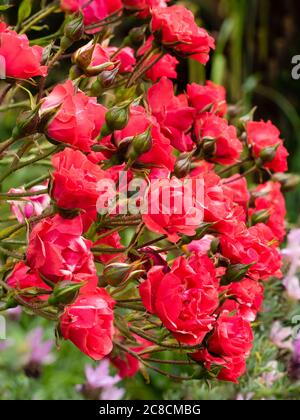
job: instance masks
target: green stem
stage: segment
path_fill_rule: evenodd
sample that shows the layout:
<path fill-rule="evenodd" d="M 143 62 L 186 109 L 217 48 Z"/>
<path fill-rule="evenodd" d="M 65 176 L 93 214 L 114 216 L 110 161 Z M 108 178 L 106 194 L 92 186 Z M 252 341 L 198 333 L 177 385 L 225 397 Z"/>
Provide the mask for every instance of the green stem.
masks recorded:
<path fill-rule="evenodd" d="M 3 106 L 0 106 L 0 112 L 5 112 L 12 109 L 26 107 L 30 108 L 30 103 L 29 105 L 28 101 L 20 101 L 22 102 L 18 102 Z"/>
<path fill-rule="evenodd" d="M 48 8 L 43 11 L 40 12 L 42 13 L 36 14 L 36 16 L 27 23 L 19 33 L 21 35 L 27 32 L 33 26 L 41 20 L 45 18 L 53 12 L 57 10 L 59 10 L 56 4 L 53 6 Z"/>
<path fill-rule="evenodd" d="M 0 200 L 7 199 L 22 199 L 27 197 L 45 195 L 43 194 L 48 194 L 48 188 L 45 188 L 45 189 L 37 191 L 31 192 L 30 191 L 19 193 L 0 193 Z"/>

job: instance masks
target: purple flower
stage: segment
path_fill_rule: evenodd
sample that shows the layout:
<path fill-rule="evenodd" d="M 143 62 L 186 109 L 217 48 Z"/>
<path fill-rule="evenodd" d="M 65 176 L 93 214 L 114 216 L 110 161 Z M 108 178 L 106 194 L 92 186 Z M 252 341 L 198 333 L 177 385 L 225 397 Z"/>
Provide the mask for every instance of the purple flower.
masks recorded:
<path fill-rule="evenodd" d="M 120 400 L 124 394 L 124 390 L 114 386 L 122 379 L 117 375 L 111 376 L 109 372 L 109 359 L 103 359 L 94 370 L 91 365 L 87 365 L 85 369 L 86 383 L 83 385 L 79 385 L 75 388 L 87 398 L 89 399 L 100 400 Z"/>
<path fill-rule="evenodd" d="M 41 365 L 49 363 L 53 361 L 53 356 L 51 353 L 53 346 L 53 340 L 49 340 L 43 341 L 43 329 L 39 327 L 29 333 L 27 340 L 30 350 L 28 359 L 29 363 L 33 363 Z"/>
<path fill-rule="evenodd" d="M 300 286 L 299 279 L 297 275 L 299 271 L 300 265 L 300 229 L 294 229 L 289 233 L 288 238 L 288 243 L 286 248 L 282 252 L 283 256 L 286 258 L 289 263 L 289 269 L 283 281 L 283 283 L 289 296 L 295 300 L 300 300 Z"/>
<path fill-rule="evenodd" d="M 299 380 L 300 378 L 300 334 L 299 336 L 296 340 L 293 345 L 293 354 L 290 360 L 288 369 L 289 375 L 292 379 Z"/>
<path fill-rule="evenodd" d="M 293 330 L 289 327 L 283 327 L 281 323 L 279 321 L 275 321 L 271 329 L 270 335 L 270 339 L 278 348 L 291 350 L 293 349 L 292 338 L 291 338 Z"/>

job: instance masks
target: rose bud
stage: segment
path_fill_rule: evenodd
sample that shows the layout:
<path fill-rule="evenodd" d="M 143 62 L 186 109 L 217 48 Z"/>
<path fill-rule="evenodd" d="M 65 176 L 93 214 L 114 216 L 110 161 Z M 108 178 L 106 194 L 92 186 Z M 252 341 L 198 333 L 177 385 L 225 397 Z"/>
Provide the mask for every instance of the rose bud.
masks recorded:
<path fill-rule="evenodd" d="M 113 263 L 106 266 L 100 279 L 101 282 L 105 282 L 111 286 L 116 287 L 124 284 L 124 283 L 137 278 L 145 271 L 143 270 L 138 270 L 140 263 L 136 262 L 132 264 L 120 263 Z"/>
<path fill-rule="evenodd" d="M 13 139 L 18 139 L 32 134 L 36 132 L 40 120 L 38 112 L 40 105 L 37 105 L 33 110 L 29 111 L 25 111 L 20 114 L 17 119 L 16 124 L 16 125 L 13 130 L 12 135 Z"/>
<path fill-rule="evenodd" d="M 124 105 L 118 106 L 114 106 L 113 108 L 109 109 L 105 116 L 107 126 L 111 131 L 112 132 L 116 130 L 120 130 L 124 129 L 127 125 L 129 120 L 130 114 L 129 105 L 128 100 Z"/>
<path fill-rule="evenodd" d="M 295 189 L 298 185 L 300 182 L 300 176 L 295 174 L 294 174 L 275 173 L 273 177 L 273 180 L 279 182 L 281 185 L 281 190 L 284 192 L 288 192 Z"/>
<path fill-rule="evenodd" d="M 256 212 L 252 214 L 251 219 L 251 225 L 254 225 L 260 223 L 267 223 L 271 215 L 269 209 L 265 209 Z"/>
<path fill-rule="evenodd" d="M 112 86 L 115 81 L 117 75 L 119 71 L 120 65 L 119 67 L 119 63 L 114 69 L 110 70 L 105 70 L 100 73 L 97 78 L 96 83 L 95 81 L 91 88 L 92 90 L 92 94 L 96 95 L 97 97 L 97 93 L 102 92 L 102 89 L 106 89 Z"/>
<path fill-rule="evenodd" d="M 280 146 L 280 143 L 279 143 L 274 146 L 267 147 L 261 151 L 259 158 L 260 158 L 264 165 L 264 163 L 272 162 L 274 159 L 276 155 L 278 147 Z"/>
<path fill-rule="evenodd" d="M 60 283 L 54 288 L 52 296 L 48 299 L 48 303 L 51 305 L 64 304 L 70 304 L 76 299 L 83 284 L 84 283 L 76 283 L 69 281 L 64 281 Z"/>
<path fill-rule="evenodd" d="M 78 16 L 66 23 L 65 27 L 64 28 L 64 36 L 70 40 L 71 42 L 75 42 L 80 40 L 84 33 L 84 27 L 83 16 L 84 15 L 80 14 Z"/>
<path fill-rule="evenodd" d="M 236 264 L 234 265 L 230 265 L 227 269 L 225 274 L 222 279 L 222 285 L 224 285 L 235 282 L 238 282 L 243 279 L 246 275 L 249 269 L 253 264 L 246 264 L 248 265 L 240 264 Z"/>
<path fill-rule="evenodd" d="M 174 171 L 176 177 L 181 178 L 182 178 L 188 175 L 191 169 L 191 154 L 189 153 L 182 153 L 178 158 L 175 164 Z"/>
<path fill-rule="evenodd" d="M 150 127 L 143 133 L 134 136 L 128 150 L 127 155 L 128 160 L 133 163 L 135 161 L 142 155 L 152 149 L 152 139 L 151 134 L 152 126 L 148 126 Z"/>
<path fill-rule="evenodd" d="M 128 43 L 128 45 L 135 46 L 135 47 L 138 46 L 143 43 L 145 37 L 145 33 L 147 28 L 147 26 L 145 25 L 141 27 L 136 27 L 131 29 L 128 36 L 126 38 L 126 43 Z"/>

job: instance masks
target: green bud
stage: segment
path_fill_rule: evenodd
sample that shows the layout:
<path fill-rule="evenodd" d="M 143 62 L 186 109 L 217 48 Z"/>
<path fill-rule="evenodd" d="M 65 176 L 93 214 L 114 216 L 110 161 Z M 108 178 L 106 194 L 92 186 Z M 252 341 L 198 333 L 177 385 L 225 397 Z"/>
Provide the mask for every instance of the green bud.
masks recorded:
<path fill-rule="evenodd" d="M 13 130 L 12 135 L 13 138 L 16 139 L 27 136 L 36 132 L 38 126 L 40 121 L 40 119 L 38 111 L 39 105 L 34 110 L 26 111 L 22 112 L 17 119 L 16 124 L 16 125 Z"/>
<path fill-rule="evenodd" d="M 129 162 L 133 162 L 135 161 L 142 155 L 150 150 L 152 146 L 152 139 L 151 134 L 152 126 L 150 126 L 145 132 L 138 135 L 134 136 L 131 142 L 127 153 L 127 157 Z"/>
<path fill-rule="evenodd" d="M 130 117 L 129 105 L 124 106 L 115 106 L 112 108 L 108 110 L 105 117 L 107 126 L 111 131 L 112 132 L 116 130 L 120 130 L 124 129 L 127 125 Z"/>
<path fill-rule="evenodd" d="M 106 266 L 100 279 L 100 282 L 105 283 L 111 286 L 116 287 L 123 285 L 127 282 L 138 278 L 145 271 L 138 268 L 139 264 L 140 263 L 136 262 L 132 264 L 120 263 L 112 263 Z"/>
<path fill-rule="evenodd" d="M 105 70 L 100 73 L 97 79 L 97 81 L 101 87 L 101 88 L 106 89 L 112 86 L 118 73 L 119 69 L 120 66 L 118 65 L 112 70 Z"/>
<path fill-rule="evenodd" d="M 277 145 L 268 147 L 262 150 L 259 157 L 261 159 L 262 163 L 267 163 L 273 161 L 276 155 L 277 150 L 280 144 L 279 142 Z"/>
<path fill-rule="evenodd" d="M 136 27 L 131 29 L 127 38 L 126 37 L 126 41 L 127 45 L 135 46 L 135 47 L 140 45 L 143 43 L 147 26 L 145 25 L 141 27 Z"/>
<path fill-rule="evenodd" d="M 13 296 L 12 296 L 8 297 L 8 298 L 5 303 L 4 309 L 10 309 L 14 308 L 18 306 L 18 302 L 15 300 Z"/>
<path fill-rule="evenodd" d="M 175 165 L 174 170 L 175 176 L 179 178 L 186 177 L 184 176 L 188 175 L 191 169 L 191 154 L 189 153 L 182 153 L 178 158 Z"/>
<path fill-rule="evenodd" d="M 270 216 L 270 211 L 267 209 L 263 210 L 261 210 L 254 213 L 251 217 L 251 225 L 254 225 L 260 223 L 265 223 L 269 220 Z"/>
<path fill-rule="evenodd" d="M 216 149 L 216 139 L 212 137 L 206 137 L 202 139 L 202 145 L 204 156 L 204 157 L 209 159 L 213 157 L 215 155 Z"/>
<path fill-rule="evenodd" d="M 216 254 L 217 253 L 219 249 L 220 241 L 218 238 L 215 238 L 211 241 L 210 250 L 212 254 Z"/>
<path fill-rule="evenodd" d="M 288 192 L 293 190 L 299 185 L 300 181 L 300 176 L 295 174 L 294 174 L 277 173 L 273 175 L 273 180 L 276 182 L 280 182 L 282 189 L 283 192 Z"/>
<path fill-rule="evenodd" d="M 84 27 L 83 16 L 84 15 L 80 14 L 78 16 L 66 23 L 65 27 L 64 28 L 64 36 L 70 40 L 71 42 L 75 42 L 80 40 L 84 34 Z"/>
<path fill-rule="evenodd" d="M 225 274 L 222 279 L 221 283 L 222 285 L 226 285 L 232 282 L 238 282 L 242 280 L 246 275 L 249 269 L 253 264 L 254 263 L 246 265 L 242 264 L 230 265 L 227 269 Z"/>
<path fill-rule="evenodd" d="M 48 303 L 51 305 L 64 304 L 70 304 L 75 300 L 79 293 L 80 289 L 84 284 L 85 283 L 76 283 L 68 281 L 64 281 L 64 282 L 59 283 L 53 290 L 52 296 L 48 299 Z"/>

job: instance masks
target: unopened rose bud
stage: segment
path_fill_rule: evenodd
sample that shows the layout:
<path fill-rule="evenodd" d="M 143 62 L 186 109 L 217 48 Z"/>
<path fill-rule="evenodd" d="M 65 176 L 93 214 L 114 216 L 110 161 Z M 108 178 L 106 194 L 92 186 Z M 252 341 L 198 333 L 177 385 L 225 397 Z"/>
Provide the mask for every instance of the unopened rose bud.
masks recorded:
<path fill-rule="evenodd" d="M 217 253 L 219 249 L 220 241 L 218 238 L 215 238 L 211 241 L 210 250 L 212 254 L 216 254 Z"/>
<path fill-rule="evenodd" d="M 73 63 L 77 65 L 82 69 L 83 69 L 87 68 L 90 64 L 92 60 L 94 50 L 95 46 L 92 40 L 89 43 L 80 48 L 73 54 L 72 59 Z"/>
<path fill-rule="evenodd" d="M 144 40 L 147 26 L 145 25 L 141 27 L 136 27 L 131 29 L 126 39 L 126 45 L 130 45 L 131 46 L 136 47 L 142 44 Z"/>
<path fill-rule="evenodd" d="M 80 15 L 67 22 L 64 28 L 64 36 L 70 40 L 70 41 L 75 42 L 80 40 L 84 34 L 84 27 L 83 14 L 78 14 Z"/>
<path fill-rule="evenodd" d="M 277 150 L 280 144 L 278 143 L 277 145 L 268 147 L 262 150 L 259 157 L 263 164 L 265 163 L 272 162 L 274 159 L 276 155 Z"/>
<path fill-rule="evenodd" d="M 189 173 L 191 169 L 191 154 L 189 153 L 182 153 L 178 158 L 175 164 L 174 171 L 176 177 L 180 178 L 184 177 L 189 174 Z"/>
<path fill-rule="evenodd" d="M 282 189 L 283 192 L 288 192 L 293 190 L 299 185 L 300 181 L 300 176 L 295 174 L 275 173 L 277 174 L 274 174 L 272 179 L 276 182 L 280 182 Z"/>
<path fill-rule="evenodd" d="M 17 119 L 16 124 L 16 125 L 13 130 L 12 135 L 13 138 L 16 139 L 27 136 L 36 132 L 38 126 L 40 121 L 40 118 L 38 112 L 40 105 L 34 109 L 34 110 L 22 112 Z"/>
<path fill-rule="evenodd" d="M 114 69 L 110 70 L 105 70 L 100 73 L 97 79 L 97 81 L 101 87 L 101 88 L 106 89 L 112 86 L 118 73 L 119 69 L 120 66 L 118 64 Z"/>
<path fill-rule="evenodd" d="M 256 212 L 252 214 L 251 219 L 251 225 L 254 225 L 260 223 L 265 223 L 269 220 L 270 216 L 270 211 L 267 209 L 263 210 L 261 210 Z"/>
<path fill-rule="evenodd" d="M 143 270 L 138 269 L 139 263 L 137 262 L 132 264 L 120 263 L 113 263 L 106 266 L 100 279 L 102 283 L 104 282 L 110 286 L 117 287 L 131 280 L 137 279 L 143 272 Z"/>
<path fill-rule="evenodd" d="M 222 279 L 222 285 L 226 285 L 232 282 L 238 282 L 242 280 L 246 275 L 249 269 L 253 264 L 243 265 L 245 264 L 237 264 L 235 265 L 230 265 L 227 269 L 225 274 Z"/>
<path fill-rule="evenodd" d="M 202 139 L 203 144 L 202 148 L 205 158 L 211 159 L 215 154 L 216 150 L 216 139 L 212 137 L 206 137 Z"/>
<path fill-rule="evenodd" d="M 114 106 L 113 108 L 109 109 L 105 116 L 106 122 L 106 124 L 111 131 L 111 132 L 124 129 L 127 125 L 129 120 L 130 115 L 129 104 L 125 104 L 127 105 L 119 106 Z"/>
<path fill-rule="evenodd" d="M 68 281 L 63 281 L 58 284 L 54 289 L 52 295 L 48 300 L 49 305 L 66 304 L 70 304 L 75 300 L 79 293 L 80 289 L 83 285 L 83 283 L 75 283 Z"/>
<path fill-rule="evenodd" d="M 150 126 L 145 132 L 140 134 L 133 137 L 132 142 L 131 142 L 127 153 L 127 157 L 129 162 L 133 162 L 137 160 L 140 156 L 149 151 L 152 147 L 152 142 L 151 131 L 152 127 Z"/>

